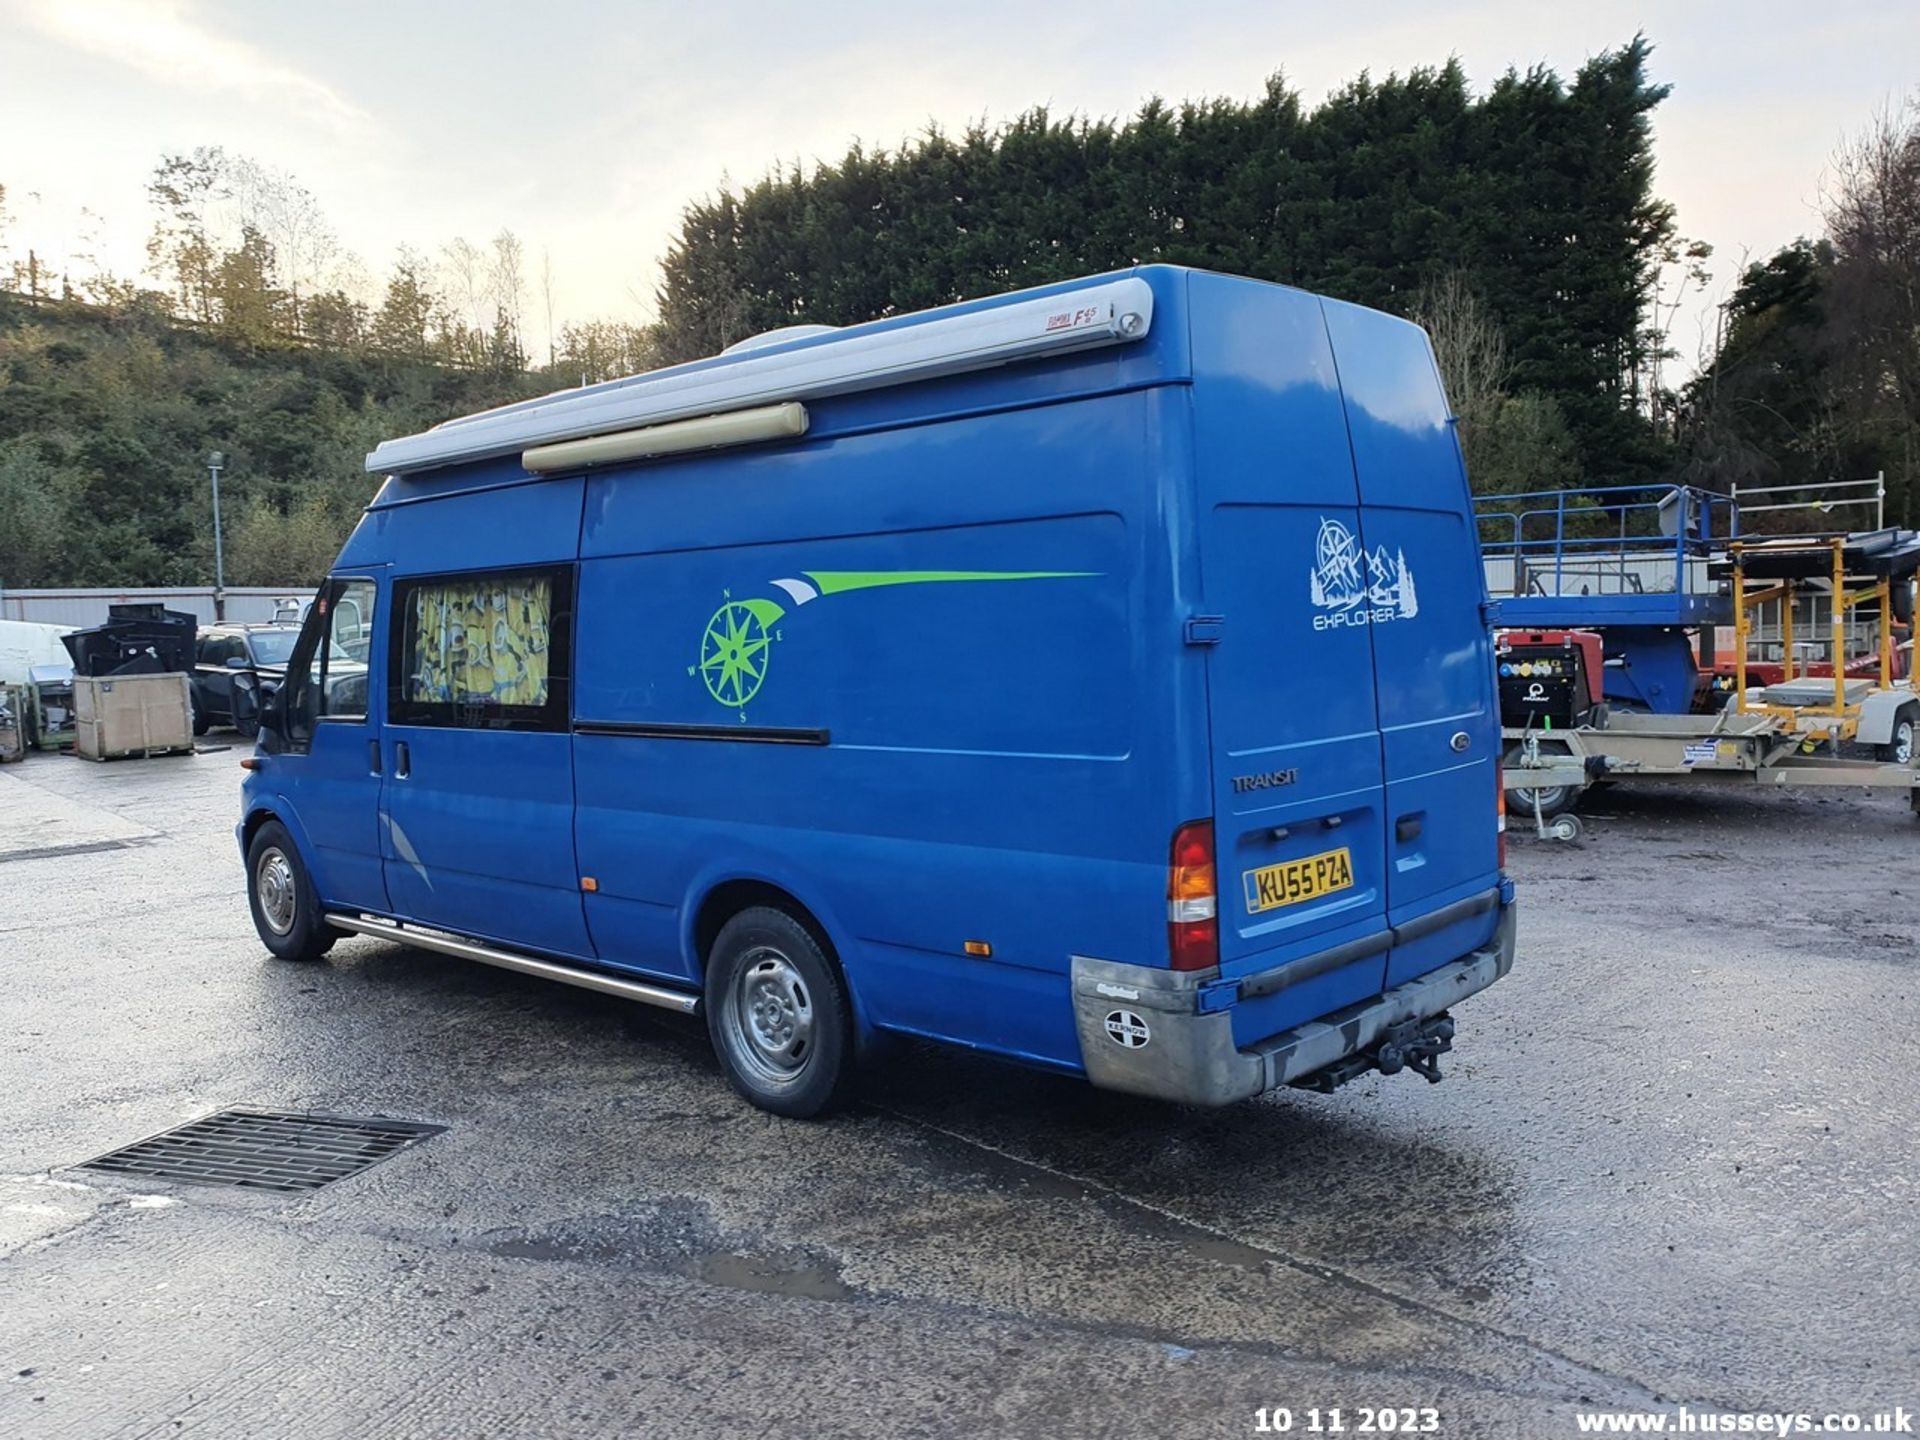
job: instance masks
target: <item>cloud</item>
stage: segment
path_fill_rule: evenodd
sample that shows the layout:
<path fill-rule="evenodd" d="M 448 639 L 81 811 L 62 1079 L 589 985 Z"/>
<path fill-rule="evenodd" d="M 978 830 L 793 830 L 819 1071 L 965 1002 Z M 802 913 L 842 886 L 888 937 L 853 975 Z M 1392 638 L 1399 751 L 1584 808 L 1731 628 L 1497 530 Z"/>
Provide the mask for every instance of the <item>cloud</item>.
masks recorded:
<path fill-rule="evenodd" d="M 333 130 L 346 131 L 366 127 L 371 117 L 327 85 L 240 39 L 219 32 L 196 17 L 190 0 L 24 0 L 12 7 L 19 18 L 44 35 L 73 48 L 128 67 L 164 84 L 203 93 L 226 92 L 296 112 Z"/>

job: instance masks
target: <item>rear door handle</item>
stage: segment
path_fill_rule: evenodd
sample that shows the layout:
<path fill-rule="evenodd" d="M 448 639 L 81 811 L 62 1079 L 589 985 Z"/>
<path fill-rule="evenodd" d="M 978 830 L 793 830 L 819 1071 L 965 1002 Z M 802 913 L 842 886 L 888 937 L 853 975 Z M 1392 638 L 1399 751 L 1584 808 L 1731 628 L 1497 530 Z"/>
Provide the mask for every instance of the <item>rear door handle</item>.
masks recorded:
<path fill-rule="evenodd" d="M 368 741 L 370 774 L 377 776 L 382 773 L 381 744 L 376 738 Z"/>
<path fill-rule="evenodd" d="M 407 742 L 396 742 L 395 751 L 395 778 L 404 779 L 410 777 L 410 752 Z"/>

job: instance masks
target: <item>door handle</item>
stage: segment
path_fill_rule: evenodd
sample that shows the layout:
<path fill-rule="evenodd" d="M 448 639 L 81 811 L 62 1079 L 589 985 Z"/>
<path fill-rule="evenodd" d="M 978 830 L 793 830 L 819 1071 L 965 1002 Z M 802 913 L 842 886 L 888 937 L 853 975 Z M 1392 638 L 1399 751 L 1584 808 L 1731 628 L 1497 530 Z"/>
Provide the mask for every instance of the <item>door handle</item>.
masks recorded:
<path fill-rule="evenodd" d="M 379 740 L 375 739 L 368 742 L 370 773 L 378 777 L 382 772 L 381 746 Z"/>
<path fill-rule="evenodd" d="M 397 779 L 404 779 L 410 777 L 410 753 L 407 741 L 396 742 L 395 751 L 395 767 L 394 774 Z"/>

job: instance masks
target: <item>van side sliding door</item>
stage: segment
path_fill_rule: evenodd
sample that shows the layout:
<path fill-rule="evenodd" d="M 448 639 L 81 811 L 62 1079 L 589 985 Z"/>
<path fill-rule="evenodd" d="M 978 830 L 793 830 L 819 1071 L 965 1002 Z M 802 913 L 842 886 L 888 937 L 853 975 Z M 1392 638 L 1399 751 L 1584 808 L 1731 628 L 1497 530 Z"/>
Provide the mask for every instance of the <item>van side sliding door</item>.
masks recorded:
<path fill-rule="evenodd" d="M 395 578 L 389 632 L 389 701 L 382 853 L 392 911 L 402 918 L 527 949 L 581 958 L 594 956 L 583 918 L 573 838 L 574 781 L 570 722 L 575 565 L 561 564 Z"/>

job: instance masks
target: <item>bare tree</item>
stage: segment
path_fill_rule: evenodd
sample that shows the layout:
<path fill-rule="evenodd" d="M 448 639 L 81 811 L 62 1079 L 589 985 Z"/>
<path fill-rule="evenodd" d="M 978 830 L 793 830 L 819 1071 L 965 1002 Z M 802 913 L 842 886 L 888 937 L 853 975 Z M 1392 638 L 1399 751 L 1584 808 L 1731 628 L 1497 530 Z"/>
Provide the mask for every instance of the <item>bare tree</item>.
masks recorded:
<path fill-rule="evenodd" d="M 1582 476 L 1577 450 L 1563 412 L 1553 398 L 1535 391 L 1508 394 L 1512 373 L 1503 331 L 1466 275 L 1454 270 L 1443 274 L 1416 294 L 1410 318 L 1427 330 L 1455 420 L 1469 478 L 1477 493 L 1490 494 L 1573 488 Z"/>
<path fill-rule="evenodd" d="M 278 278 L 287 293 L 291 321 L 298 326 L 303 294 L 319 289 L 326 271 L 341 247 L 315 196 L 287 172 L 269 169 L 249 157 L 237 157 L 232 163 L 229 181 L 242 229 L 252 228 L 273 246 Z"/>
<path fill-rule="evenodd" d="M 486 274 L 487 292 L 494 305 L 494 360 L 508 369 L 524 366 L 523 326 L 522 315 L 524 287 L 524 246 L 510 230 L 502 229 L 491 242 Z"/>
<path fill-rule="evenodd" d="M 1510 371 L 1504 334 L 1465 274 L 1450 270 L 1423 288 L 1415 297 L 1410 318 L 1426 330 L 1432 342 L 1445 391 L 1463 426 L 1485 417 L 1504 395 Z"/>
<path fill-rule="evenodd" d="M 1903 104 L 1883 107 L 1863 132 L 1846 142 L 1836 155 L 1822 201 L 1836 260 L 1829 313 L 1832 359 L 1854 433 L 1874 436 L 1902 459 L 1888 486 L 1895 514 L 1910 515 L 1920 509 L 1920 92 Z"/>
<path fill-rule="evenodd" d="M 464 323 L 474 332 L 484 334 L 489 327 L 483 314 L 486 292 L 486 256 L 463 237 L 458 236 L 441 247 L 441 267 L 446 277 L 446 287 L 451 301 L 465 307 Z"/>
<path fill-rule="evenodd" d="M 555 363 L 554 277 L 549 250 L 543 246 L 541 266 L 541 285 L 548 354 L 547 366 L 550 370 Z M 0 201 L 4 200 L 4 191 L 0 189 Z"/>

